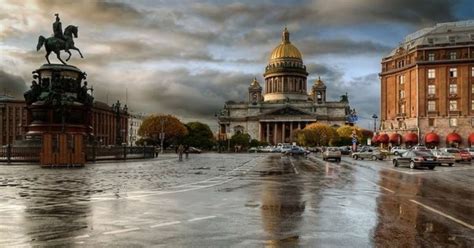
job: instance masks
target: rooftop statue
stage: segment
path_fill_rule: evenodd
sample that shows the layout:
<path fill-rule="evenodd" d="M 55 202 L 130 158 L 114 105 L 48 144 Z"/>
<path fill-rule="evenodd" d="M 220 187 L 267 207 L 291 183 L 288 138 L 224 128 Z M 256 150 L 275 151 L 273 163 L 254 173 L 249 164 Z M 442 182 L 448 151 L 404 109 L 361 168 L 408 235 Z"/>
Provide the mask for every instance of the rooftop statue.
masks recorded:
<path fill-rule="evenodd" d="M 79 53 L 82 59 L 83 57 L 81 51 L 76 47 L 74 45 L 73 37 L 76 38 L 78 37 L 78 27 L 73 25 L 68 25 L 65 29 L 63 34 L 62 25 L 59 16 L 59 14 L 55 14 L 56 18 L 55 22 L 53 24 L 53 31 L 54 35 L 52 37 L 46 38 L 42 36 L 39 36 L 37 47 L 38 52 L 44 44 L 46 51 L 46 59 L 49 65 L 50 64 L 49 57 L 50 53 L 53 52 L 57 55 L 57 57 L 62 63 L 66 65 L 66 63 L 61 59 L 60 55 L 60 51 L 63 50 L 70 55 L 66 60 L 67 61 L 70 59 L 71 55 L 70 49 L 75 50 Z"/>

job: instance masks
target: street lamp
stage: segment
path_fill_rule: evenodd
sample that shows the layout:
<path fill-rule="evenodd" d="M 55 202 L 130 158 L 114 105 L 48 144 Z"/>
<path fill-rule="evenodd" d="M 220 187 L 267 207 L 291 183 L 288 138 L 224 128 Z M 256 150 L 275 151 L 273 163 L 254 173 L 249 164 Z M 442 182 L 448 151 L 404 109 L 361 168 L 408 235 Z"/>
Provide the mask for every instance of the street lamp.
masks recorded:
<path fill-rule="evenodd" d="M 374 134 L 377 130 L 377 124 L 376 126 L 378 116 L 375 114 L 373 114 L 372 117 L 374 120 Z"/>

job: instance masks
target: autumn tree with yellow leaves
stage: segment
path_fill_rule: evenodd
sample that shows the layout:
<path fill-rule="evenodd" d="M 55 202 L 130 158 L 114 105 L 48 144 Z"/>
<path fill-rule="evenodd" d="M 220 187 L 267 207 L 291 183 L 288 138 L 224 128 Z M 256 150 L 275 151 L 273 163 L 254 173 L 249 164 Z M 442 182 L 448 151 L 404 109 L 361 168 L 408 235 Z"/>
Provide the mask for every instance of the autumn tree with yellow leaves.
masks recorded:
<path fill-rule="evenodd" d="M 165 146 L 172 144 L 177 142 L 185 136 L 186 136 L 188 132 L 186 126 L 178 119 L 172 115 L 152 115 L 144 119 L 137 133 L 146 140 L 150 140 L 155 144 L 159 144 L 160 135 L 163 126 L 163 131 L 165 134 Z"/>

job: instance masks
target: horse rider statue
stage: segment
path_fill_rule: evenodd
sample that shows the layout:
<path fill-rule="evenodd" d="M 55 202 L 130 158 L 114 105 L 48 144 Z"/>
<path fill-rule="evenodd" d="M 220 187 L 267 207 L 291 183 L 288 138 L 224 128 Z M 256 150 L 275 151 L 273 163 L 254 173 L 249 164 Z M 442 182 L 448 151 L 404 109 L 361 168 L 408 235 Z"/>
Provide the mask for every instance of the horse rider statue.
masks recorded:
<path fill-rule="evenodd" d="M 63 50 L 70 55 L 66 60 L 67 61 L 70 59 L 71 55 L 70 49 L 77 51 L 82 59 L 83 57 L 81 52 L 78 48 L 74 46 L 74 42 L 73 38 L 78 38 L 78 27 L 73 25 L 68 25 L 65 29 L 63 34 L 62 25 L 59 16 L 59 14 L 55 14 L 56 19 L 52 26 L 53 28 L 53 37 L 46 38 L 42 36 L 39 36 L 37 47 L 37 51 L 44 45 L 46 52 L 46 59 L 49 65 L 50 64 L 49 57 L 50 53 L 53 52 L 56 54 L 58 59 L 65 65 L 67 64 L 61 59 L 60 55 L 60 51 Z"/>

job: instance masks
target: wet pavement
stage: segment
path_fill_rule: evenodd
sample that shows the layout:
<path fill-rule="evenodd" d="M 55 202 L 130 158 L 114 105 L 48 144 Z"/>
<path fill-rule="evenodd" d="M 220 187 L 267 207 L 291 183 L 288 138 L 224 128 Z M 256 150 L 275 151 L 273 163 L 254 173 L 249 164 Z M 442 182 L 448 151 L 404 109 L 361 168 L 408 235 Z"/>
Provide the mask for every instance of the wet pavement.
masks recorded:
<path fill-rule="evenodd" d="M 319 157 L 297 158 L 282 157 L 278 154 L 199 154 L 179 163 L 174 155 L 166 155 L 154 160 L 143 161 L 102 163 L 74 169 L 44 169 L 29 165 L 0 166 L 0 247 L 61 246 L 96 247 L 363 247 L 474 247 L 474 165 L 460 164 L 453 167 L 437 167 L 434 171 L 393 168 L 389 161 L 356 161 L 345 157 L 341 163 L 323 162 Z"/>

